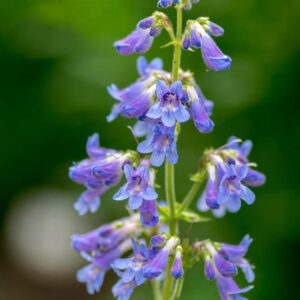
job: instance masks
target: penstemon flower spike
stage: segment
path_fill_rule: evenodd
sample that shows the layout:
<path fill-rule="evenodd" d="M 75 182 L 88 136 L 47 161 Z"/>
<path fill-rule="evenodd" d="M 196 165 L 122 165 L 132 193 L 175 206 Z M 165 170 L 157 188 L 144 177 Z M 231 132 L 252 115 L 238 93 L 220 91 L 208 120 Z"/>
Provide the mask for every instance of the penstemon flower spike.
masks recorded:
<path fill-rule="evenodd" d="M 182 9 L 189 10 L 199 0 L 158 0 L 157 7 L 163 9 L 175 7 L 177 14 L 176 34 L 167 15 L 158 11 L 138 22 L 136 29 L 125 38 L 114 43 L 118 53 L 124 55 L 147 52 L 151 47 L 155 38 L 165 29 L 169 34 L 174 51 L 172 72 L 163 70 L 163 61 L 158 57 L 149 62 L 142 56 L 137 59 L 138 80 L 126 88 L 120 89 L 113 83 L 107 88 L 110 95 L 117 101 L 107 119 L 110 123 L 120 115 L 126 118 L 133 118 L 137 120 L 133 128 L 129 127 L 138 144 L 136 150 L 121 151 L 100 147 L 98 133 L 89 137 L 86 146 L 88 158 L 70 167 L 69 177 L 86 188 L 74 205 L 79 214 L 95 213 L 100 205 L 100 197 L 108 190 L 119 184 L 123 178 L 125 182 L 116 191 L 112 199 L 121 203 L 128 199 L 129 215 L 84 234 L 76 234 L 72 236 L 72 246 L 89 264 L 77 272 L 78 281 L 86 284 L 88 293 L 93 294 L 100 291 L 106 272 L 112 269 L 120 278 L 112 288 L 113 296 L 119 300 L 128 300 L 136 287 L 151 280 L 154 300 L 175 300 L 180 298 L 186 272 L 196 263 L 203 260 L 205 277 L 209 280 L 215 280 L 221 300 L 247 299 L 240 295 L 252 289 L 252 285 L 240 289 L 233 279 L 240 268 L 250 284 L 254 279 L 253 267 L 245 257 L 252 240 L 247 234 L 238 246 L 213 241 L 207 239 L 190 244 L 187 234 L 180 233 L 178 227 L 179 219 L 191 224 L 209 220 L 189 207 L 197 195 L 201 184 L 206 184 L 197 204 L 198 211 L 205 212 L 211 209 L 213 216 L 222 217 L 227 211 L 234 213 L 239 212 L 243 201 L 252 206 L 256 198 L 251 188 L 265 184 L 265 176 L 253 168 L 256 164 L 248 161 L 248 156 L 252 148 L 252 142 L 248 140 L 243 142 L 235 137 L 231 137 L 226 144 L 216 149 L 208 148 L 200 159 L 198 169 L 191 179 L 194 183 L 186 196 L 181 203 L 176 202 L 175 179 L 175 166 L 179 159 L 177 144 L 181 129 L 190 119 L 200 133 L 207 134 L 213 130 L 215 124 L 211 119 L 214 103 L 205 97 L 191 72 L 182 70 L 180 66 L 181 50 L 201 49 L 204 62 L 209 69 L 219 71 L 229 69 L 232 59 L 221 51 L 212 38 L 222 36 L 224 32 L 223 28 L 204 17 L 186 21 L 186 27 L 182 30 Z M 156 170 L 165 162 L 165 186 L 166 202 L 162 201 L 155 175 Z M 145 138 L 141 142 L 136 138 Z"/>

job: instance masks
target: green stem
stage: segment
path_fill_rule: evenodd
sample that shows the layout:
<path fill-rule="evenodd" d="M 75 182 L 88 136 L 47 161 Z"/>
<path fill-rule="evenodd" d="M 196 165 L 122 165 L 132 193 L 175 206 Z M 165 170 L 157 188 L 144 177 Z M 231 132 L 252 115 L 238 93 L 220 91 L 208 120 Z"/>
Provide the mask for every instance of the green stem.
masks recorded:
<path fill-rule="evenodd" d="M 172 264 L 173 262 L 173 260 L 170 256 L 168 263 L 165 275 L 165 279 L 163 291 L 163 300 L 170 300 L 170 296 L 173 279 L 170 273 L 171 273 Z"/>
<path fill-rule="evenodd" d="M 179 216 L 182 211 L 189 206 L 192 201 L 197 193 L 202 182 L 203 181 L 198 181 L 200 182 L 195 182 L 192 186 L 190 190 L 184 199 L 181 205 L 177 211 L 177 214 L 175 215 Z"/>
<path fill-rule="evenodd" d="M 160 286 L 159 282 L 156 278 L 151 281 L 152 285 L 152 287 L 154 295 L 154 299 L 157 300 L 161 300 L 161 297 Z"/>
<path fill-rule="evenodd" d="M 175 205 L 176 201 L 175 190 L 175 174 L 174 165 L 170 163 L 166 160 L 165 167 L 165 181 L 166 195 L 167 201 L 169 208 L 169 220 L 170 218 L 169 225 L 169 230 L 171 235 L 175 235 L 176 233 L 176 216 Z"/>
<path fill-rule="evenodd" d="M 173 165 L 166 161 L 165 168 L 165 172 L 166 196 L 169 207 L 170 215 L 169 226 L 169 230 L 171 235 L 177 234 L 177 224 L 175 204 L 176 204 L 175 186 L 174 177 L 175 179 L 174 165 Z M 173 67 L 172 74 L 172 78 L 173 82 L 178 80 L 179 74 L 181 54 L 181 46 L 182 24 L 182 9 L 181 4 L 176 6 L 177 12 L 177 26 L 176 41 L 174 44 Z M 164 285 L 163 292 L 163 300 L 170 300 L 170 296 L 172 284 L 173 280 L 170 273 L 173 261 L 170 256 L 168 263 Z"/>
<path fill-rule="evenodd" d="M 181 53 L 182 42 L 181 44 L 182 26 L 182 8 L 180 4 L 177 7 L 177 26 L 176 43 L 174 48 L 173 63 L 172 77 L 173 81 L 179 80 L 178 79 L 179 71 L 180 67 Z"/>
<path fill-rule="evenodd" d="M 171 299 L 171 300 L 175 300 L 179 299 L 182 289 L 183 285 L 183 282 L 184 280 L 182 276 L 181 278 L 177 279 L 173 295 Z"/>

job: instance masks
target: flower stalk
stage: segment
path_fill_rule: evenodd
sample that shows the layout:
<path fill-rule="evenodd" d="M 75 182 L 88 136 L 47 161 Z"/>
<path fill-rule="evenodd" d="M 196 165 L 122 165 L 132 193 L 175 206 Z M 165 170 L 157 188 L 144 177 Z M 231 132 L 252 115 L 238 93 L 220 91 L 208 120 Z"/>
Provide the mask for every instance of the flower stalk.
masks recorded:
<path fill-rule="evenodd" d="M 146 53 L 163 30 L 168 32 L 171 42 L 161 48 L 172 45 L 174 49 L 171 73 L 163 70 L 163 61 L 158 57 L 149 62 L 141 55 L 137 60 L 138 79 L 126 88 L 120 89 L 113 83 L 108 88 L 108 92 L 118 103 L 114 105 L 106 121 L 111 122 L 119 116 L 138 119 L 136 124 L 130 129 L 138 144 L 136 150 L 121 151 L 100 147 L 99 135 L 95 134 L 88 138 L 86 149 L 88 157 L 69 168 L 69 175 L 72 180 L 84 186 L 85 190 L 74 205 L 79 214 L 96 213 L 102 202 L 100 198 L 106 191 L 120 183 L 123 177 L 126 181 L 113 196 L 113 200 L 128 203 L 129 216 L 99 227 L 85 234 L 76 234 L 72 236 L 72 246 L 89 264 L 77 272 L 78 281 L 86 284 L 88 294 L 93 294 L 100 291 L 106 273 L 112 268 L 119 278 L 112 288 L 113 296 L 118 299 L 129 299 L 135 288 L 150 280 L 152 284 L 154 300 L 178 300 L 182 291 L 185 273 L 194 264 L 203 259 L 206 279 L 215 280 L 222 300 L 245 298 L 239 295 L 251 289 L 252 285 L 240 289 L 232 277 L 241 269 L 250 284 L 254 279 L 253 266 L 244 258 L 252 241 L 249 235 L 245 236 L 239 245 L 231 245 L 212 241 L 208 239 L 190 244 L 188 234 L 194 222 L 205 222 L 209 220 L 196 212 L 190 207 L 204 181 L 205 187 L 197 203 L 198 210 L 202 212 L 211 211 L 214 216 L 221 217 L 227 212 L 237 212 L 245 201 L 250 206 L 256 198 L 251 188 L 261 185 L 265 182 L 265 176 L 252 168 L 257 165 L 247 160 L 253 144 L 250 140 L 244 142 L 232 136 L 225 145 L 216 149 L 210 148 L 204 151 L 203 157 L 199 161 L 198 172 L 190 178 L 194 183 L 181 203 L 176 203 L 175 165 L 178 161 L 177 140 L 183 124 L 191 119 L 200 133 L 207 134 L 213 130 L 215 124 L 211 119 L 213 102 L 206 99 L 195 79 L 190 71 L 180 70 L 182 49 L 200 49 L 205 65 L 211 70 L 218 71 L 228 69 L 231 64 L 231 58 L 223 53 L 212 39 L 223 35 L 224 30 L 204 16 L 187 22 L 184 32 L 182 26 L 182 11 L 191 9 L 200 0 L 158 0 L 158 8 L 165 9 L 174 5 L 177 12 L 176 36 L 171 22 L 167 15 L 158 11 L 138 22 L 135 30 L 122 40 L 116 41 L 114 45 L 119 54 L 124 55 Z M 156 169 L 165 164 L 165 179 L 164 186 L 167 205 L 160 201 L 156 179 Z M 180 236 L 178 220 L 189 223 L 188 230 L 184 237 Z M 130 256 L 124 256 L 130 251 Z"/>

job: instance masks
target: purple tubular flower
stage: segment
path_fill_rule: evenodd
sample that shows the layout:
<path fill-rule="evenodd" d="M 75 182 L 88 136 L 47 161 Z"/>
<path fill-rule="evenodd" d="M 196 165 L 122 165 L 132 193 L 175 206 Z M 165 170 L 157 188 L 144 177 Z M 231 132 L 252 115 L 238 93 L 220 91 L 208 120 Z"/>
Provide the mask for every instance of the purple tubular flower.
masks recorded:
<path fill-rule="evenodd" d="M 147 166 L 141 165 L 136 169 L 132 168 L 128 163 L 124 167 L 124 172 L 128 183 L 121 187 L 117 193 L 113 197 L 113 199 L 118 201 L 123 200 L 129 198 L 129 207 L 132 209 L 138 209 L 142 205 L 143 199 L 148 200 L 155 200 L 158 196 L 153 186 L 149 185 L 150 174 Z"/>
<path fill-rule="evenodd" d="M 243 239 L 239 246 L 235 246 L 226 244 L 221 244 L 223 248 L 216 249 L 211 242 L 206 242 L 205 245 L 207 252 L 205 259 L 206 260 L 205 267 L 205 271 L 206 277 L 210 280 L 216 278 L 218 288 L 220 296 L 222 300 L 243 299 L 239 294 L 246 292 L 254 286 L 249 286 L 243 289 L 239 288 L 231 277 L 237 274 L 237 267 L 241 268 L 245 274 L 248 281 L 249 282 L 254 279 L 254 274 L 248 261 L 242 257 L 246 254 L 249 245 L 252 240 L 247 234 Z"/>
<path fill-rule="evenodd" d="M 144 53 L 148 51 L 152 45 L 153 41 L 153 37 L 149 35 L 150 29 L 143 29 L 139 27 L 137 27 L 132 33 L 125 38 L 114 43 L 114 46 L 120 54 L 125 55 L 129 55 L 135 53 Z"/>
<path fill-rule="evenodd" d="M 228 260 L 234 263 L 239 261 L 247 252 L 249 247 L 253 240 L 253 238 L 252 240 L 248 234 L 242 239 L 242 240 L 240 244 L 238 246 L 222 243 L 223 248 L 221 248 L 225 250 L 229 257 Z"/>
<path fill-rule="evenodd" d="M 189 37 L 185 35 L 183 39 L 182 45 L 183 49 L 187 50 L 190 46 L 190 38 Z"/>
<path fill-rule="evenodd" d="M 88 138 L 87 147 L 87 152 L 90 157 L 69 168 L 69 176 L 72 180 L 85 186 L 87 190 L 83 192 L 73 207 L 78 211 L 80 215 L 84 215 L 89 209 L 92 213 L 96 212 L 100 204 L 99 196 L 100 196 L 111 187 L 119 183 L 122 176 L 122 172 L 121 168 L 122 164 L 126 159 L 126 155 L 122 155 L 121 153 L 114 150 L 101 148 L 99 145 L 99 138 L 98 133 Z"/>
<path fill-rule="evenodd" d="M 202 40 L 201 36 L 198 32 L 195 26 L 194 27 L 192 23 L 191 27 L 190 36 L 190 42 L 192 47 L 197 48 L 201 48 L 202 43 L 201 39 Z"/>
<path fill-rule="evenodd" d="M 125 283 L 121 278 L 117 283 L 113 286 L 112 291 L 114 297 L 118 297 L 117 300 L 128 300 L 130 297 L 134 289 L 137 285 L 137 284 L 134 279 L 130 282 Z"/>
<path fill-rule="evenodd" d="M 215 273 L 212 263 L 211 259 L 208 257 L 206 257 L 205 266 L 205 275 L 208 280 L 213 280 L 215 277 L 216 276 Z"/>
<path fill-rule="evenodd" d="M 253 146 L 253 143 L 249 140 L 244 141 L 240 146 L 237 140 L 238 140 L 238 138 L 234 136 L 233 136 L 229 138 L 227 142 L 228 144 L 227 149 L 232 149 L 237 151 L 239 161 L 243 163 L 247 163 L 248 162 L 247 158 L 251 151 Z"/>
<path fill-rule="evenodd" d="M 85 234 L 76 234 L 72 236 L 72 247 L 77 251 L 81 251 L 90 252 L 98 248 L 99 239 L 104 238 L 105 238 L 113 232 L 114 228 L 115 227 L 111 224 L 105 224 L 107 225 L 103 225 L 96 229 L 92 231 Z"/>
<path fill-rule="evenodd" d="M 228 261 L 240 267 L 245 275 L 247 282 L 251 282 L 255 279 L 255 275 L 252 269 L 253 268 L 246 259 L 243 258 L 247 252 L 249 246 L 253 240 L 254 239 L 251 239 L 249 235 L 246 235 L 238 246 L 226 244 L 222 244 L 224 250 L 228 255 Z"/>
<path fill-rule="evenodd" d="M 152 27 L 149 33 L 151 37 L 155 37 L 159 35 L 160 35 L 161 31 L 161 28 L 157 27 Z"/>
<path fill-rule="evenodd" d="M 247 165 L 242 165 L 238 172 L 236 171 L 236 167 L 233 163 L 229 165 L 228 169 L 223 178 L 220 184 L 219 190 L 217 198 L 217 204 L 221 205 L 228 202 L 228 209 L 232 212 L 236 212 L 240 209 L 241 205 L 241 198 L 249 205 L 253 204 L 255 197 L 254 193 L 247 187 L 240 183 L 246 176 L 248 172 L 248 168 Z"/>
<path fill-rule="evenodd" d="M 142 29 L 148 29 L 152 27 L 154 25 L 155 17 L 151 16 L 149 17 L 144 19 L 139 22 L 138 26 Z"/>
<path fill-rule="evenodd" d="M 161 275 L 165 268 L 167 264 L 168 258 L 171 251 L 176 246 L 178 242 L 177 238 L 173 237 L 166 243 L 166 244 L 156 255 L 152 261 L 144 267 L 143 273 L 144 277 L 148 279 L 152 279 L 157 277 Z"/>
<path fill-rule="evenodd" d="M 217 253 L 214 257 L 214 261 L 217 269 L 220 274 L 225 277 L 231 277 L 237 274 L 237 268 L 232 264 L 226 261 L 222 256 Z"/>
<path fill-rule="evenodd" d="M 121 102 L 121 103 L 114 105 L 111 114 L 107 117 L 107 121 L 110 122 L 114 120 L 120 113 L 124 116 L 129 118 L 134 117 L 139 117 L 145 113 L 149 107 L 151 98 L 154 96 L 155 90 L 156 77 L 151 73 L 159 71 L 162 72 L 164 71 L 161 71 L 163 64 L 161 59 L 157 58 L 154 59 L 148 64 L 147 60 L 143 57 L 139 57 L 137 60 L 137 66 L 138 72 L 142 77 L 134 83 L 128 87 L 120 90 L 113 84 L 108 87 L 108 91 L 111 96 L 115 99 Z"/>
<path fill-rule="evenodd" d="M 117 259 L 113 262 L 112 267 L 121 278 L 124 283 L 128 283 L 134 280 L 138 286 L 145 282 L 146 279 L 143 276 L 143 266 L 147 264 L 149 260 L 148 259 L 148 250 L 145 244 L 141 244 L 139 248 L 133 238 L 131 239 L 133 246 L 134 252 L 132 257 L 128 258 L 121 259 Z M 122 272 L 118 270 L 125 270 Z"/>
<path fill-rule="evenodd" d="M 137 58 L 137 68 L 138 72 L 141 76 L 145 76 L 149 75 L 155 70 L 162 70 L 163 66 L 163 63 L 161 59 L 159 58 L 154 58 L 148 65 L 148 63 L 145 57 L 141 56 Z"/>
<path fill-rule="evenodd" d="M 102 253 L 106 253 L 121 243 L 128 238 L 128 236 L 137 230 L 137 216 L 130 217 L 119 220 L 119 222 L 122 222 L 123 226 L 117 229 L 116 230 L 114 224 L 107 224 L 102 226 L 97 229 L 92 231 L 85 234 L 76 234 L 72 236 L 72 245 L 75 250 L 79 251 L 90 252 L 99 250 Z"/>
<path fill-rule="evenodd" d="M 148 227 L 152 227 L 156 226 L 159 222 L 159 216 L 158 212 L 156 208 L 156 201 L 154 200 L 143 200 L 142 206 L 140 208 L 140 213 L 141 223 L 146 226 Z"/>
<path fill-rule="evenodd" d="M 245 288 L 241 289 L 240 289 L 232 278 L 227 278 L 220 275 L 217 275 L 216 277 L 219 294 L 222 300 L 230 300 L 232 299 L 237 300 L 241 300 L 246 298 L 242 298 L 239 294 L 247 292 L 253 288 L 253 286 L 249 286 Z"/>
<path fill-rule="evenodd" d="M 231 64 L 231 58 L 228 56 L 223 54 L 219 48 L 217 46 L 213 40 L 208 34 L 204 32 L 202 35 L 202 48 L 201 48 L 203 59 L 207 67 L 213 70 L 218 71 L 224 70 L 229 68 Z"/>
<path fill-rule="evenodd" d="M 157 4 L 158 7 L 161 8 L 166 8 L 170 7 L 173 3 L 173 0 L 159 0 Z"/>
<path fill-rule="evenodd" d="M 211 101 L 206 99 L 203 94 L 199 86 L 195 83 L 194 83 L 197 94 L 199 99 L 203 102 L 205 110 L 207 114 L 207 116 L 211 116 L 212 114 L 212 110 L 214 106 L 214 103 Z"/>
<path fill-rule="evenodd" d="M 205 30 L 198 22 L 193 22 L 189 25 L 190 27 L 190 42 L 191 46 L 197 49 L 201 47 L 202 56 L 205 63 L 207 67 L 213 70 L 218 71 L 224 70 L 229 68 L 231 64 L 231 58 L 223 53 L 217 46 L 209 34 L 216 36 L 222 35 L 224 31 L 220 26 L 211 22 L 208 23 L 209 29 Z M 184 49 L 188 49 L 185 46 Z"/>
<path fill-rule="evenodd" d="M 105 274 L 105 272 L 109 270 L 113 261 L 120 257 L 123 253 L 127 251 L 129 247 L 128 240 L 118 245 L 114 248 L 107 252 L 101 253 L 97 256 L 92 257 L 85 252 L 82 252 L 82 256 L 90 262 L 91 264 L 84 267 L 77 272 L 77 280 L 82 283 L 86 283 L 87 287 L 88 294 L 94 294 L 95 292 L 99 292 L 102 285 Z"/>
<path fill-rule="evenodd" d="M 152 153 L 150 160 L 153 166 L 158 167 L 162 165 L 166 155 L 168 160 L 172 164 L 176 164 L 178 160 L 178 157 L 175 137 L 174 133 L 175 127 L 167 127 L 161 124 L 157 124 L 153 126 L 152 135 L 138 145 L 137 150 L 141 153 L 145 154 Z"/>
<path fill-rule="evenodd" d="M 176 253 L 173 265 L 171 271 L 171 276 L 172 276 L 176 279 L 181 278 L 183 274 L 182 257 L 182 249 L 180 249 L 176 251 Z M 177 247 L 180 248 L 182 247 Z"/>
<path fill-rule="evenodd" d="M 224 29 L 218 25 L 210 21 L 208 21 L 209 29 L 207 32 L 212 35 L 218 37 L 218 36 L 222 36 L 224 33 Z"/>
<path fill-rule="evenodd" d="M 249 186 L 254 187 L 259 186 L 264 184 L 266 179 L 264 174 L 261 173 L 257 171 L 253 170 L 249 168 L 246 177 L 241 181 L 245 184 Z"/>
<path fill-rule="evenodd" d="M 208 179 L 205 191 L 206 202 L 208 206 L 212 209 L 216 209 L 220 207 L 219 206 L 217 203 L 218 188 L 217 184 L 216 171 L 214 166 L 213 165 L 209 165 L 207 166 L 208 174 Z"/>
<path fill-rule="evenodd" d="M 127 103 L 124 103 L 121 113 L 124 117 L 133 118 L 138 117 L 146 113 L 148 110 L 151 104 L 151 99 L 154 93 L 154 88 L 150 89 L 146 92 L 142 93 L 137 97 L 133 100 Z"/>
<path fill-rule="evenodd" d="M 145 137 L 150 138 L 152 134 L 152 130 L 154 125 L 155 124 L 159 121 L 152 119 L 147 118 L 143 121 L 139 121 L 135 124 L 133 128 L 133 132 L 136 137 L 142 137 L 147 136 Z"/>
<path fill-rule="evenodd" d="M 181 123 L 185 122 L 189 120 L 190 116 L 188 112 L 184 107 L 181 101 L 183 95 L 182 90 L 182 83 L 179 81 L 174 82 L 169 88 L 163 80 L 158 80 L 156 84 L 156 96 L 158 97 L 158 101 L 150 108 L 146 115 L 148 117 L 153 119 L 157 119 L 161 118 L 164 125 L 168 127 L 173 127 L 177 121 Z"/>
<path fill-rule="evenodd" d="M 86 283 L 87 288 L 87 292 L 90 294 L 94 294 L 95 292 L 99 292 L 103 283 L 104 278 L 105 274 L 105 271 L 101 271 L 101 270 L 98 266 L 93 264 L 89 264 L 81 269 L 77 272 L 77 280 L 81 283 Z"/>
<path fill-rule="evenodd" d="M 150 242 L 152 242 L 150 243 L 154 246 L 162 246 L 165 241 L 165 239 L 166 239 L 164 235 L 158 235 L 153 237 L 152 237 Z"/>
<path fill-rule="evenodd" d="M 197 91 L 194 87 L 188 87 L 188 92 L 190 100 L 191 98 L 190 108 L 190 112 L 195 124 L 196 128 L 202 133 L 209 133 L 213 130 L 214 124 L 212 120 L 209 117 L 207 113 L 203 102 L 199 97 Z"/>

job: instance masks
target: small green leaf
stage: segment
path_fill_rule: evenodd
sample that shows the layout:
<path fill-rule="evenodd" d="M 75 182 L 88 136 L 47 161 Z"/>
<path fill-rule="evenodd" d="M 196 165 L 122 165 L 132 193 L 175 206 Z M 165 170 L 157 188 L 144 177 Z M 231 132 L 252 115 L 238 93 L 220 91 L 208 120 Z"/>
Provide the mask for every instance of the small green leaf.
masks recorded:
<path fill-rule="evenodd" d="M 193 222 L 191 223 L 205 222 L 210 221 L 210 219 L 202 216 L 190 209 L 185 209 L 178 217 L 178 219 L 180 219 L 190 223 Z"/>

